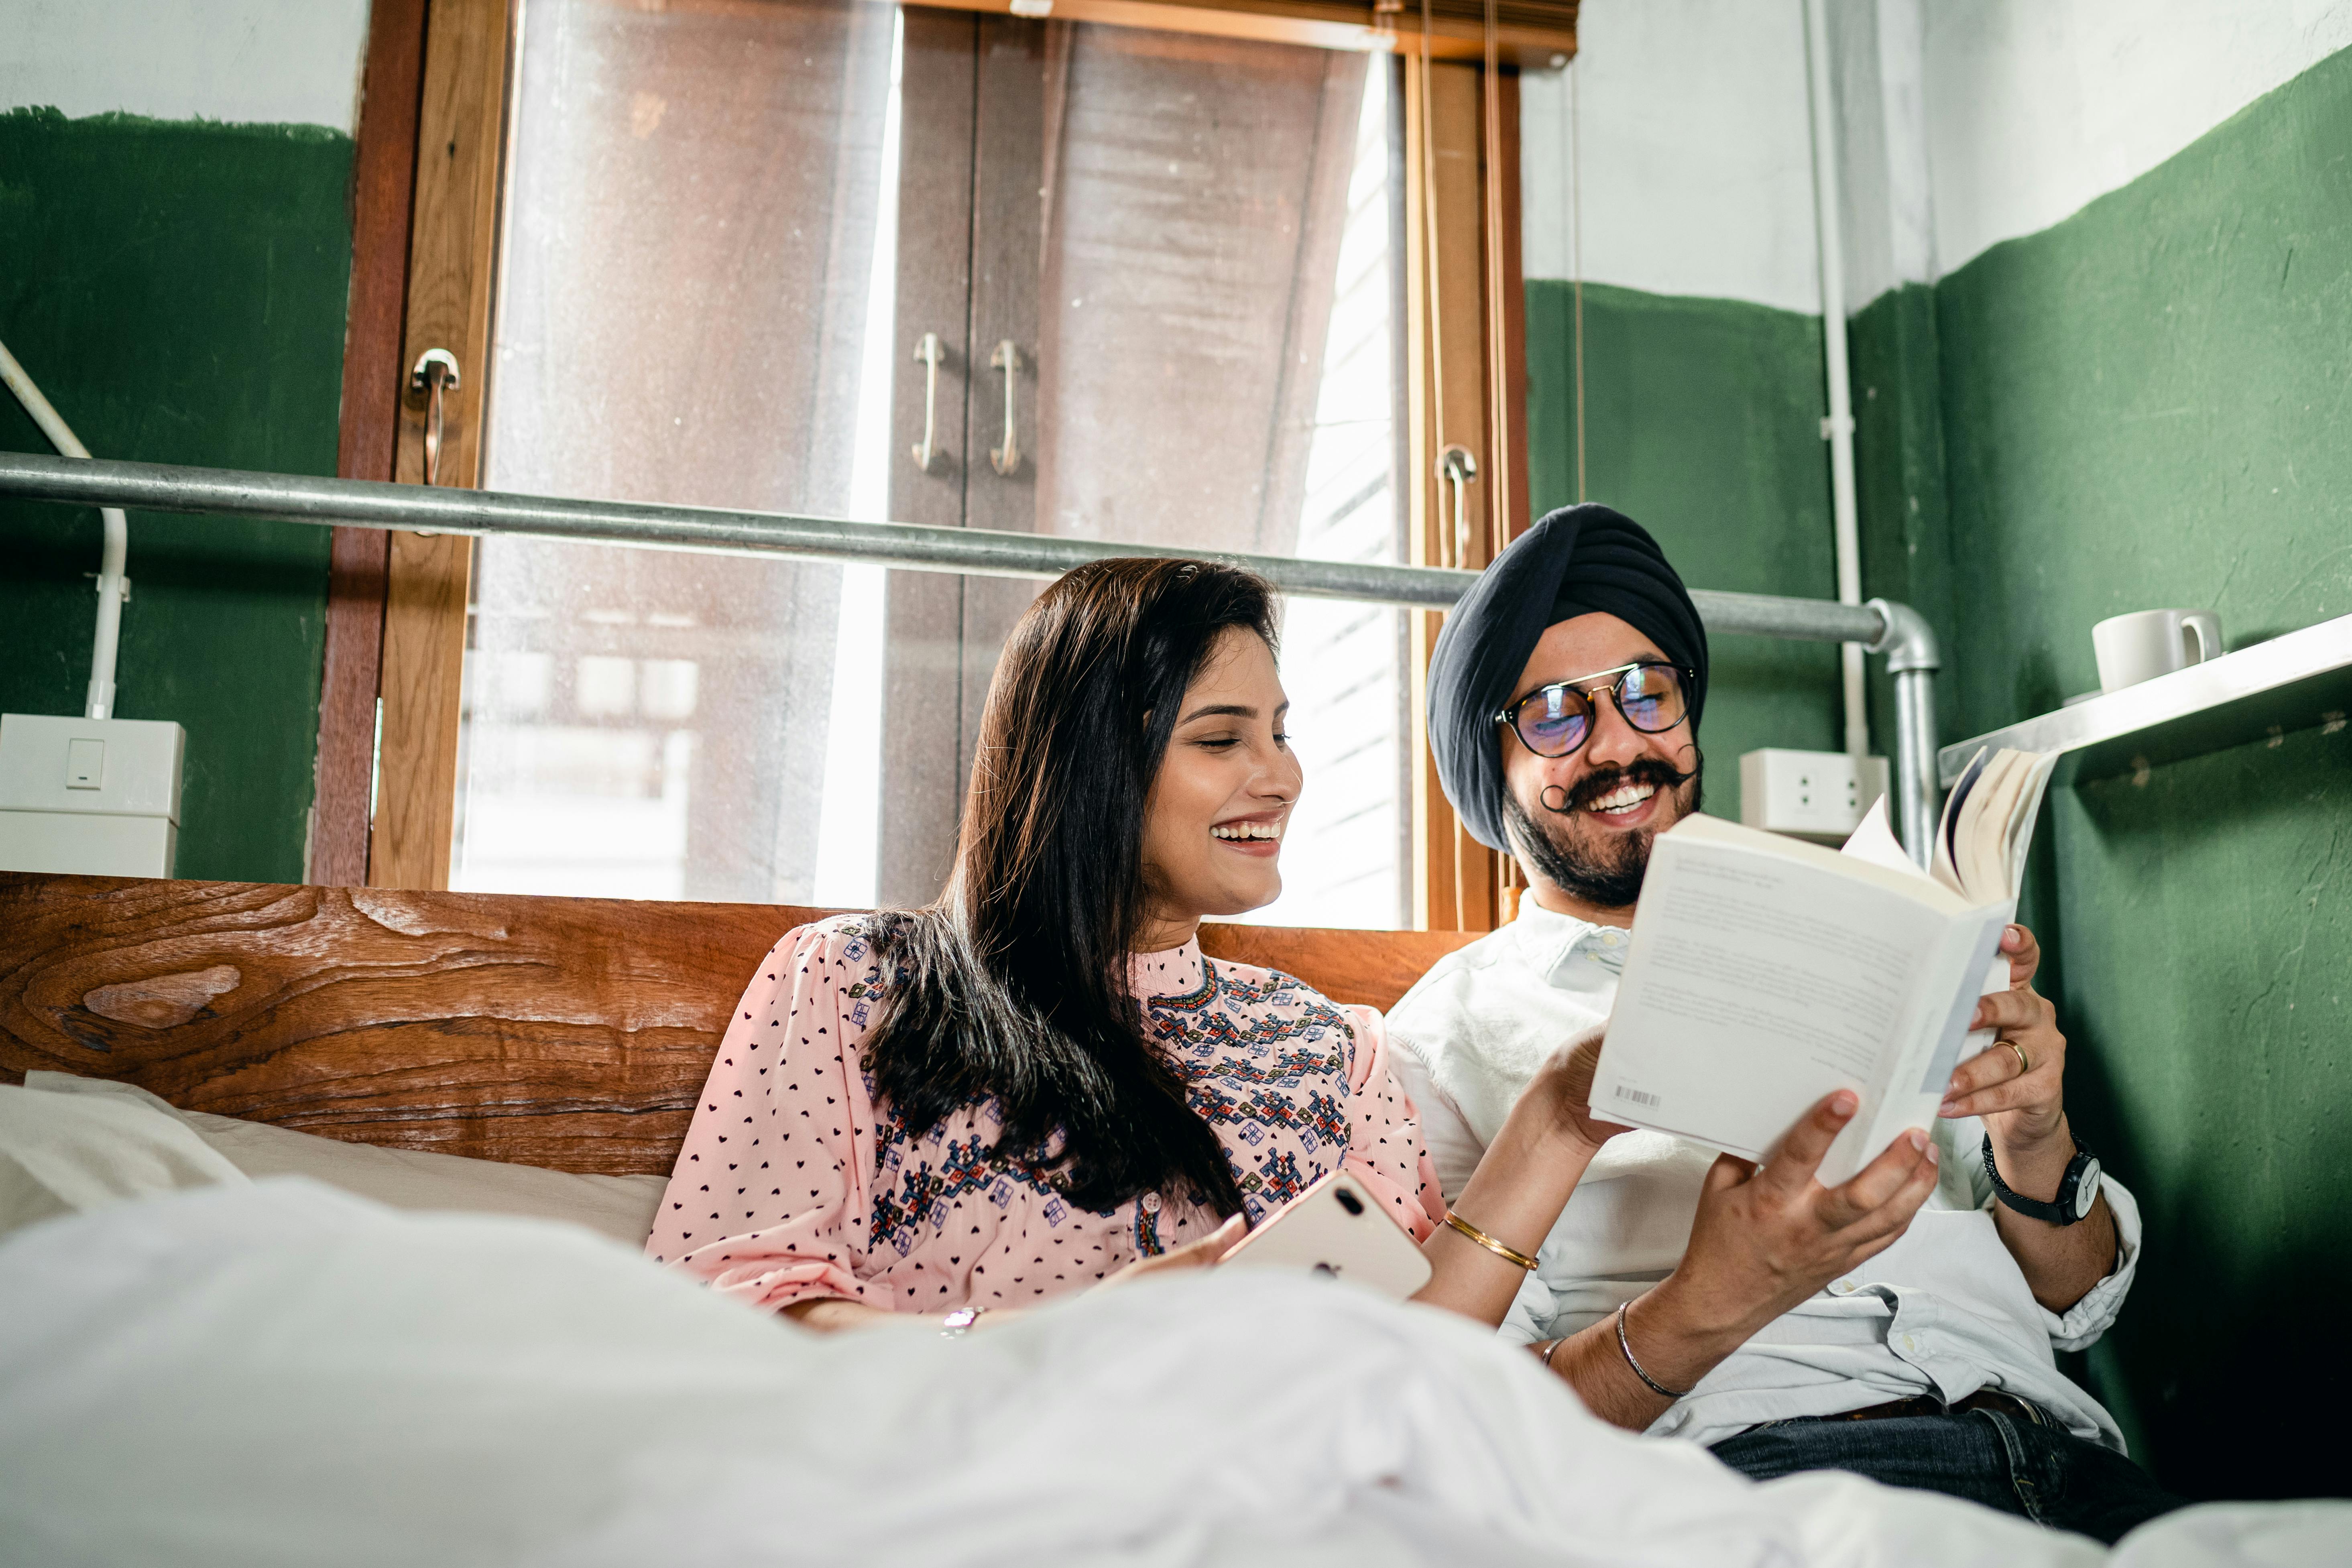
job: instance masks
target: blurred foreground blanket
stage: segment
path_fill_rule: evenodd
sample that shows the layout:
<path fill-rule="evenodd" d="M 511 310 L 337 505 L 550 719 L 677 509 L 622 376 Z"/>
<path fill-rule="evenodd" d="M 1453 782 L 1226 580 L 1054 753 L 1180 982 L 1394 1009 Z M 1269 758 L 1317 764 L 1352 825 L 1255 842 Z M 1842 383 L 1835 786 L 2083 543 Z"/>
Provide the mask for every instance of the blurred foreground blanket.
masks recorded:
<path fill-rule="evenodd" d="M 952 1341 L 914 1322 L 826 1339 L 717 1298 L 614 1243 L 546 1221 L 398 1213 L 293 1178 L 152 1198 L 33 1226 L 0 1244 L 0 1558 L 14 1564 L 396 1564 L 1134 1563 L 1966 1564 L 2060 1568 L 2107 1561 L 2100 1548 L 1958 1502 L 1827 1474 L 1756 1486 L 1688 1445 L 1635 1438 L 1600 1423 L 1525 1356 L 1457 1320 L 1313 1280 L 1234 1271 L 1089 1292 L 1028 1318 Z M 2143 1529 L 2113 1559 L 2126 1566 L 2343 1562 L 2352 1504 L 2197 1509 Z"/>

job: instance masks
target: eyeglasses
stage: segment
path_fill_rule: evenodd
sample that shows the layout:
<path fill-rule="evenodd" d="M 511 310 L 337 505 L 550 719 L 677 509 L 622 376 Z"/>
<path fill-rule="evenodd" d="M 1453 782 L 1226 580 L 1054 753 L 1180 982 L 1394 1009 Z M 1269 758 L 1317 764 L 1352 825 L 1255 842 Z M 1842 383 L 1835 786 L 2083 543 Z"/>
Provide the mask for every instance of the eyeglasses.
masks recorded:
<path fill-rule="evenodd" d="M 1644 733 L 1658 733 L 1673 728 L 1688 715 L 1687 691 L 1696 676 L 1692 669 L 1660 661 L 1638 661 L 1616 668 L 1543 686 L 1518 699 L 1495 715 L 1497 722 L 1509 726 L 1532 753 L 1549 758 L 1565 757 L 1579 749 L 1591 736 L 1599 690 L 1588 689 L 1603 682 L 1616 709 L 1633 729 Z"/>

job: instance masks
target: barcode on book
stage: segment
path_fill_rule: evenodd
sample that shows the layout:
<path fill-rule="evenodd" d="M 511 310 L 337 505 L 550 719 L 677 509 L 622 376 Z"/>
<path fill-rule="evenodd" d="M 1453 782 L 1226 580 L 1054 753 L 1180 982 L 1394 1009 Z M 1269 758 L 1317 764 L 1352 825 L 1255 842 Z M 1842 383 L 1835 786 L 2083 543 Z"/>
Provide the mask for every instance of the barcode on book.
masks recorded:
<path fill-rule="evenodd" d="M 1656 1108 L 1661 1102 L 1662 1097 L 1656 1094 L 1638 1091 L 1621 1085 L 1616 1087 L 1615 1093 L 1618 1099 L 1628 1100 L 1647 1108 Z"/>

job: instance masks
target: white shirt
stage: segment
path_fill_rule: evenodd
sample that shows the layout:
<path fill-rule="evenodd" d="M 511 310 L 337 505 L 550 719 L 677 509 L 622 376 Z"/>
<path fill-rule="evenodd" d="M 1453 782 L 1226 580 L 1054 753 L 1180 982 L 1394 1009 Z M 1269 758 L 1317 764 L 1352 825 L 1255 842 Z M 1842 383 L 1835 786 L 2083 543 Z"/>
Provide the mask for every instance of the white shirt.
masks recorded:
<path fill-rule="evenodd" d="M 2124 1448 L 2110 1414 L 2056 1369 L 2053 1352 L 2082 1350 L 2115 1321 L 2137 1267 L 2141 1228 L 2134 1197 L 2110 1176 L 2103 1184 L 2122 1247 L 2116 1268 L 2063 1316 L 2041 1308 L 1994 1226 L 1991 1188 L 1981 1166 L 1982 1123 L 1974 1118 L 1937 1122 L 1940 1184 L 1897 1243 L 1765 1328 L 1660 1416 L 1649 1431 L 1713 1443 L 1761 1422 L 1835 1413 L 1925 1394 L 1950 1402 L 1989 1387 L 2033 1402 L 2081 1436 Z M 1528 897 L 1515 921 L 1442 960 L 1389 1013 L 1397 1073 L 1416 1104 L 1446 1199 L 1456 1197 L 1533 1073 L 1565 1042 L 1607 1020 L 1629 935 L 1543 909 Z M 1711 1150 L 1671 1135 L 1636 1130 L 1603 1145 L 1547 1240 L 1502 1329 L 1524 1343 L 1580 1331 L 1669 1275 L 1685 1251 Z"/>

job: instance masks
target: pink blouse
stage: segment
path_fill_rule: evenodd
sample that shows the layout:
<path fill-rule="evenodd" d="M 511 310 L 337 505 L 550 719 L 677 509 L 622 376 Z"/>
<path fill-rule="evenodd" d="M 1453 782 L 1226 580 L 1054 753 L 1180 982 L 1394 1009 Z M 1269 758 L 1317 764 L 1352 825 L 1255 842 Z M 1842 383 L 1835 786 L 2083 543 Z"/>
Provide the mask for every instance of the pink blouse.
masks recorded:
<path fill-rule="evenodd" d="M 875 1096 L 861 1049 L 887 987 L 862 919 L 845 915 L 789 931 L 761 963 L 724 1037 L 647 1244 L 650 1255 L 771 1310 L 813 1298 L 844 1298 L 897 1310 L 931 1311 L 1024 1302 L 1072 1290 L 1215 1228 L 1215 1215 L 1187 1199 L 1149 1192 L 1108 1213 L 1083 1211 L 1038 1176 L 993 1157 L 999 1122 L 988 1104 L 962 1111 L 916 1137 Z M 1351 1171 L 1418 1241 L 1444 1217 L 1438 1183 L 1412 1105 L 1390 1069 L 1383 1020 L 1375 1009 L 1336 1005 L 1289 975 L 1205 958 L 1194 943 L 1134 960 L 1134 986 L 1148 1026 L 1230 1158 L 1253 1224 L 1336 1167 Z"/>

